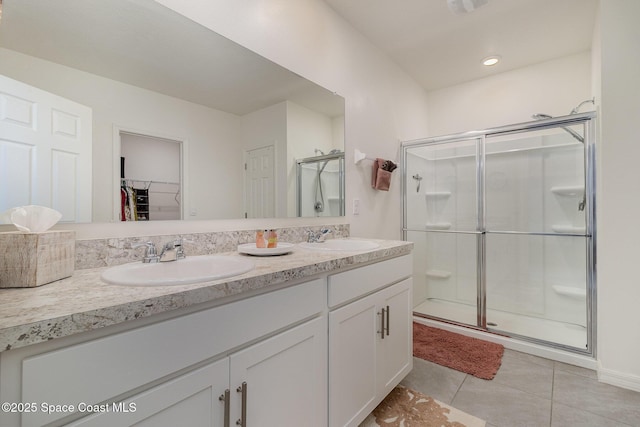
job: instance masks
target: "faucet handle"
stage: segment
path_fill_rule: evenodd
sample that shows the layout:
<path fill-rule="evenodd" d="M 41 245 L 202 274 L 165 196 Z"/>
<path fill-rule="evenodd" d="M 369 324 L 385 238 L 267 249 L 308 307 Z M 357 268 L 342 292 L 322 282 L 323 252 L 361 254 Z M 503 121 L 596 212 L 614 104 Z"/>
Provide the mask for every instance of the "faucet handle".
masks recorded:
<path fill-rule="evenodd" d="M 159 259 L 155 245 L 153 242 L 147 242 L 141 243 L 131 245 L 132 249 L 136 249 L 140 247 L 146 247 L 142 262 L 145 263 L 158 262 Z"/>
<path fill-rule="evenodd" d="M 332 232 L 331 231 L 330 229 L 325 227 L 321 229 L 321 230 L 317 232 L 310 230 L 307 231 L 308 236 L 308 240 L 306 240 L 310 243 L 316 243 L 323 242 L 326 235 Z"/>

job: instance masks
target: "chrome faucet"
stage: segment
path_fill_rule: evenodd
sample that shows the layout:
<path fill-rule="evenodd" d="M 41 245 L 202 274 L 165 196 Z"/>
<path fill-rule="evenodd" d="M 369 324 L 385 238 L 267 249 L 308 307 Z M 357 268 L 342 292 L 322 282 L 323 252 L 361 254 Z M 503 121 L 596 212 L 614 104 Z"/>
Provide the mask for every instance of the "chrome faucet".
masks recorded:
<path fill-rule="evenodd" d="M 162 262 L 176 261 L 180 259 L 184 259 L 186 256 L 183 249 L 183 239 L 181 238 L 165 243 L 159 257 L 159 261 Z"/>
<path fill-rule="evenodd" d="M 144 242 L 146 243 L 133 244 L 132 247 L 134 249 L 141 247 L 146 247 L 145 251 L 144 256 L 142 260 L 143 263 L 156 263 L 160 261 L 160 256 L 158 256 L 156 248 L 153 242 Z"/>
<path fill-rule="evenodd" d="M 331 230 L 327 228 L 324 228 L 317 232 L 310 230 L 307 231 L 308 237 L 307 242 L 310 243 L 320 243 L 324 242 L 327 234 L 331 233 Z"/>

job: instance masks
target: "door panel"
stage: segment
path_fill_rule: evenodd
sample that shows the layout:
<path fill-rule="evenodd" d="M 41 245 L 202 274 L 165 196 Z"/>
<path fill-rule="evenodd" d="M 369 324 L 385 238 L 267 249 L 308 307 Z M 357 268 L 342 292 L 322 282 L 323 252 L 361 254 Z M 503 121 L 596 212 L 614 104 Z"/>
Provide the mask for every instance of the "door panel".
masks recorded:
<path fill-rule="evenodd" d="M 0 75 L 0 151 L 0 211 L 23 205 L 35 204 L 54 208 L 62 213 L 62 222 L 91 222 L 92 196 L 92 110 L 88 107 Z"/>

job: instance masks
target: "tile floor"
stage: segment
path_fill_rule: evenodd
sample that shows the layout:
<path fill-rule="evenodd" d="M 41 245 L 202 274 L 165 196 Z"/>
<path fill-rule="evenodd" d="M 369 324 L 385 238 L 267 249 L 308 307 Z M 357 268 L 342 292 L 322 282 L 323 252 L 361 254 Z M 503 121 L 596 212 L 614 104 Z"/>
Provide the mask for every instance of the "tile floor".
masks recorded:
<path fill-rule="evenodd" d="M 494 380 L 487 381 L 414 357 L 414 368 L 401 384 L 414 389 L 470 414 L 486 420 L 488 427 L 640 427 L 640 393 L 616 387 L 598 382 L 594 371 L 506 349 L 501 366 Z"/>

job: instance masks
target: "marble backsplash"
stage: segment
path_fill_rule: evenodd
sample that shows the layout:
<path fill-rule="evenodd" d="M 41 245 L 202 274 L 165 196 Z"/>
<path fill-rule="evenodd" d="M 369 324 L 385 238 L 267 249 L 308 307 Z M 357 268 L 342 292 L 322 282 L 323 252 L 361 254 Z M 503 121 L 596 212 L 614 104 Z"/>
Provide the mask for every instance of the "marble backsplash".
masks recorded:
<path fill-rule="evenodd" d="M 78 270 L 118 265 L 141 260 L 144 253 L 144 247 L 134 249 L 132 246 L 140 243 L 153 242 L 159 251 L 166 242 L 181 238 L 184 239 L 184 250 L 187 255 L 202 255 L 235 251 L 238 245 L 255 241 L 255 230 L 241 230 L 199 233 L 189 233 L 169 235 L 76 240 L 76 249 L 75 269 Z M 334 224 L 325 226 L 297 227 L 277 228 L 278 240 L 283 242 L 296 243 L 307 241 L 307 231 L 317 232 L 322 228 L 327 228 L 332 231 L 328 238 L 340 238 L 349 237 L 350 229 L 348 224 Z"/>

